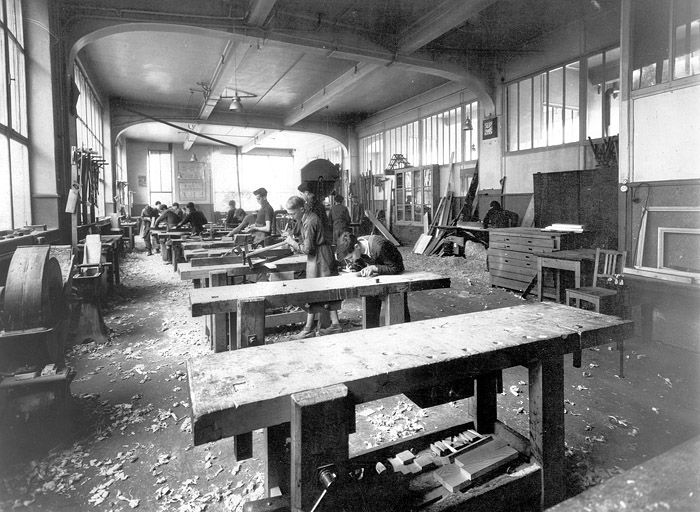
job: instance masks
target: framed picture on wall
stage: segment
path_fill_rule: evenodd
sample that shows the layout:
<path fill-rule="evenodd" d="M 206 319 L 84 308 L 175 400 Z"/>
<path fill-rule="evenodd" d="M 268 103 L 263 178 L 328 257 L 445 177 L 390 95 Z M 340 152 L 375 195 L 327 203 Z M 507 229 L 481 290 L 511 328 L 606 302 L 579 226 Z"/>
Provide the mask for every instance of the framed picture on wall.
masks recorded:
<path fill-rule="evenodd" d="M 137 176 L 138 186 L 141 187 L 147 187 L 147 179 L 146 175 L 139 175 Z"/>
<path fill-rule="evenodd" d="M 483 120 L 482 125 L 482 139 L 485 140 L 494 138 L 498 137 L 497 117 L 489 118 Z"/>

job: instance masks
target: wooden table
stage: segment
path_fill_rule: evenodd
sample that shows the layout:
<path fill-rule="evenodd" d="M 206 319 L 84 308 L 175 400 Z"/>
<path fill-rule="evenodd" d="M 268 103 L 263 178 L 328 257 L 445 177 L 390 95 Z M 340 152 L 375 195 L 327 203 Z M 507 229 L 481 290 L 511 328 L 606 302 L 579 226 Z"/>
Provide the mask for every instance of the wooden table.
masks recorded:
<path fill-rule="evenodd" d="M 546 508 L 564 499 L 564 354 L 605 343 L 630 321 L 553 303 L 530 303 L 525 305 L 439 318 L 379 328 L 263 346 L 189 359 L 187 364 L 195 445 L 231 436 L 246 435 L 256 429 L 267 429 L 263 456 L 266 460 L 268 490 L 288 477 L 276 460 L 291 428 L 291 498 L 293 510 L 318 495 L 316 482 L 308 477 L 308 464 L 315 462 L 308 452 L 309 439 L 316 440 L 315 452 L 328 454 L 326 462 L 341 465 L 355 455 L 348 450 L 347 437 L 354 424 L 353 405 L 393 395 L 475 380 L 472 418 L 479 433 L 486 434 L 503 429 L 497 418 L 496 375 L 503 369 L 521 365 L 529 368 L 529 445 L 526 451 L 534 458 L 527 471 L 504 478 L 505 484 L 491 487 L 489 497 L 501 496 L 507 488 L 514 489 L 513 501 L 535 497 Z"/>
<path fill-rule="evenodd" d="M 570 271 L 574 273 L 574 287 L 579 289 L 582 285 L 582 276 L 592 276 L 593 272 L 593 265 L 596 253 L 595 249 L 574 249 L 568 250 L 554 251 L 550 253 L 537 256 L 537 297 L 540 302 L 547 293 L 543 293 L 543 269 L 551 269 L 555 270 L 555 291 L 553 297 L 559 302 L 563 302 L 563 294 L 565 291 L 561 286 L 561 271 Z M 589 277 L 587 281 L 591 281 Z"/>
<path fill-rule="evenodd" d="M 167 241 L 168 242 L 176 239 L 187 238 L 190 234 L 189 230 L 185 231 L 169 230 L 159 230 L 151 229 L 149 236 L 152 236 L 156 238 L 157 242 L 160 246 L 161 257 L 164 262 L 170 263 L 172 255 L 168 253 Z"/>
<path fill-rule="evenodd" d="M 110 263 L 108 274 L 109 281 L 115 284 L 120 284 L 120 249 L 123 242 L 121 235 L 100 235 L 100 239 L 102 247 L 102 252 L 105 257 L 105 261 Z M 77 245 L 80 250 L 84 250 L 85 240 L 81 240 Z M 82 261 L 82 257 L 80 254 L 77 261 Z"/>
<path fill-rule="evenodd" d="M 191 280 L 195 281 L 195 288 L 201 287 L 200 281 L 209 278 L 210 272 L 225 272 L 227 276 L 233 277 L 238 276 L 243 276 L 262 273 L 281 272 L 287 272 L 292 271 L 296 272 L 306 270 L 307 255 L 294 255 L 271 262 L 266 262 L 266 260 L 260 260 L 260 265 L 253 268 L 246 263 L 234 263 L 217 265 L 201 266 L 193 266 L 192 263 L 181 263 L 178 270 L 181 280 Z"/>
<path fill-rule="evenodd" d="M 386 275 L 369 278 L 359 277 L 353 274 L 345 274 L 339 276 L 287 281 L 278 281 L 194 289 L 189 292 L 192 316 L 228 314 L 229 340 L 231 349 L 242 348 L 264 343 L 265 315 L 266 309 L 290 306 L 300 306 L 310 312 L 319 312 L 329 309 L 338 309 L 342 300 L 362 297 L 363 317 L 363 328 L 379 326 L 381 308 L 385 311 L 384 324 L 404 323 L 405 307 L 405 296 L 406 292 L 450 287 L 450 278 L 427 272 L 405 272 L 397 275 Z"/>
<path fill-rule="evenodd" d="M 453 226 L 437 226 L 437 228 L 447 231 L 449 233 L 459 233 L 465 235 L 469 240 L 483 245 L 488 249 L 489 241 L 489 230 L 483 227 L 482 223 L 478 222 L 470 222 L 468 223 L 463 223 Z"/>

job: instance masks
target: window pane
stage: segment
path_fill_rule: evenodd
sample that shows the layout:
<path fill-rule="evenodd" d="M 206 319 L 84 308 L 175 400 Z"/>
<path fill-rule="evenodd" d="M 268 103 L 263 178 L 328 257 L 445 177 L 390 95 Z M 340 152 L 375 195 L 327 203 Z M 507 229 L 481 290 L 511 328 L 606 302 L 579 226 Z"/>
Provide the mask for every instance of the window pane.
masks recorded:
<path fill-rule="evenodd" d="M 7 72 L 5 58 L 5 30 L 0 26 L 0 76 L 3 77 L 0 81 L 0 124 L 7 126 L 8 124 L 7 86 Z M 1 1 L 0 5 L 2 5 Z"/>
<path fill-rule="evenodd" d="M 633 12 L 632 41 L 632 68 L 638 75 L 638 79 L 633 81 L 633 90 L 652 86 L 663 81 L 664 77 L 664 68 L 668 69 L 668 59 L 669 53 L 668 40 L 669 36 L 668 31 L 670 12 L 670 2 L 666 0 L 635 0 Z"/>
<path fill-rule="evenodd" d="M 548 77 L 548 89 L 549 87 L 547 112 L 548 124 L 548 145 L 563 144 L 563 68 L 558 68 L 549 72 Z"/>
<path fill-rule="evenodd" d="M 10 161 L 12 176 L 12 204 L 14 227 L 20 227 L 32 224 L 31 213 L 31 200 L 29 180 L 28 155 L 28 147 L 17 141 L 11 140 L 10 145 Z"/>
<path fill-rule="evenodd" d="M 564 130 L 565 143 L 575 142 L 579 140 L 579 79 L 580 75 L 579 68 L 579 62 L 569 64 L 565 68 L 565 97 L 564 120 Z"/>
<path fill-rule="evenodd" d="M 619 134 L 620 102 L 620 84 L 619 80 L 620 60 L 620 48 L 615 48 L 605 53 L 605 88 L 606 96 L 604 97 L 605 135 L 610 136 Z"/>
<path fill-rule="evenodd" d="M 20 45 L 24 46 L 23 35 L 23 28 L 22 17 L 21 0 L 7 0 L 7 24 L 8 28 L 18 41 Z"/>
<path fill-rule="evenodd" d="M 24 56 L 17 44 L 12 41 L 9 42 L 10 58 L 10 76 L 12 80 L 10 83 L 10 108 L 12 123 L 12 128 L 19 133 L 25 136 L 27 135 L 27 119 L 26 96 L 25 71 L 25 65 Z"/>
<path fill-rule="evenodd" d="M 508 86 L 507 91 L 507 102 L 508 124 L 508 151 L 516 151 L 518 148 L 518 83 L 513 83 Z"/>
<path fill-rule="evenodd" d="M 520 81 L 519 88 L 519 144 L 518 149 L 522 150 L 532 148 L 532 110 L 531 106 L 532 96 L 532 83 L 531 79 Z"/>
<path fill-rule="evenodd" d="M 682 78 L 700 73 L 700 3 L 696 1 L 684 0 L 686 1 L 677 1 L 674 5 L 674 24 L 675 30 L 674 53 L 674 78 Z"/>
<path fill-rule="evenodd" d="M 0 133 L 0 203 L 6 206 L 0 209 L 0 229 L 13 229 L 11 202 L 11 186 L 8 137 Z"/>
<path fill-rule="evenodd" d="M 594 139 L 602 137 L 603 117 L 603 100 L 605 92 L 603 85 L 605 82 L 605 71 L 603 61 L 603 53 L 590 56 L 587 61 L 587 80 L 586 84 L 587 98 L 587 111 L 586 132 L 587 136 Z"/>
<path fill-rule="evenodd" d="M 547 76 L 545 72 L 533 78 L 533 147 L 537 148 L 546 146 L 547 142 L 546 134 L 547 125 L 546 112 Z"/>

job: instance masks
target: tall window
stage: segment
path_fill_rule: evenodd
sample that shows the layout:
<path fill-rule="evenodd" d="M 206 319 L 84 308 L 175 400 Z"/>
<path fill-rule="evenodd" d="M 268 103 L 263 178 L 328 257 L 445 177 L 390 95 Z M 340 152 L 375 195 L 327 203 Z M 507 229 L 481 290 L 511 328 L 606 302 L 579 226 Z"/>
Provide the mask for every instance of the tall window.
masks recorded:
<path fill-rule="evenodd" d="M 3 206 L 0 210 L 0 229 L 11 229 L 24 226 L 32 223 L 28 155 L 27 101 L 26 92 L 26 70 L 21 0 L 0 0 L 0 202 Z"/>
<path fill-rule="evenodd" d="M 614 49 L 589 56 L 587 60 L 586 103 L 586 124 L 587 136 L 595 139 L 619 134 L 620 83 L 619 79 L 620 59 L 620 51 L 618 47 Z"/>
<path fill-rule="evenodd" d="M 655 0 L 634 0 L 632 64 L 632 90 L 639 90 L 682 78 L 700 74 L 700 4 L 695 0 L 673 0 L 662 2 Z"/>
<path fill-rule="evenodd" d="M 575 142 L 579 141 L 579 62 L 576 61 L 509 84 L 506 89 L 507 99 L 508 151 L 516 151 Z"/>
<path fill-rule="evenodd" d="M 478 115 L 478 102 L 474 101 L 454 107 L 442 112 L 360 139 L 361 174 L 369 174 L 370 167 L 374 174 L 381 173 L 389 164 L 394 155 L 401 154 L 413 166 L 456 163 L 478 159 L 479 122 Z M 465 129 L 468 125 L 472 129 Z"/>
<path fill-rule="evenodd" d="M 169 151 L 153 150 L 148 150 L 148 170 L 150 202 L 151 206 L 157 201 L 170 205 L 173 199 L 172 192 L 172 158 Z"/>
<path fill-rule="evenodd" d="M 415 168 L 411 170 L 403 171 L 396 171 L 396 218 L 398 222 L 421 223 L 425 213 L 432 213 L 432 180 L 433 166 L 429 166 L 422 168 Z"/>
<path fill-rule="evenodd" d="M 74 69 L 74 75 L 76 84 L 80 93 L 76 107 L 77 115 L 76 122 L 77 146 L 86 149 L 91 149 L 100 155 L 104 155 L 103 128 L 103 111 L 100 103 L 81 68 L 75 64 Z"/>

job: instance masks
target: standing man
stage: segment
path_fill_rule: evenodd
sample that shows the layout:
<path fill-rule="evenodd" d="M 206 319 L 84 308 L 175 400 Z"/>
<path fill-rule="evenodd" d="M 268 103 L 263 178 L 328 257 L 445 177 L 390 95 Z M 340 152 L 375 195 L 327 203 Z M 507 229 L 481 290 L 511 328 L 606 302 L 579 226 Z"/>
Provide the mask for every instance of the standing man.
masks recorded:
<path fill-rule="evenodd" d="M 225 221 L 225 228 L 232 229 L 239 225 L 242 222 L 246 215 L 244 210 L 237 208 L 235 200 L 232 200 L 228 202 L 229 208 Z"/>
<path fill-rule="evenodd" d="M 153 219 L 158 216 L 158 207 L 161 203 L 160 201 L 156 201 L 155 208 L 147 204 L 143 209 L 141 213 L 141 235 L 144 241 L 148 255 L 153 255 L 150 232 Z"/>
<path fill-rule="evenodd" d="M 196 235 L 201 234 L 204 228 L 204 225 L 208 223 L 207 219 L 201 211 L 197 211 L 193 202 L 188 202 L 186 206 L 186 216 L 174 227 L 178 228 L 185 224 L 189 223 L 191 227 L 191 232 Z"/>
<path fill-rule="evenodd" d="M 174 203 L 171 208 L 161 210 L 160 214 L 155 221 L 153 225 L 153 229 L 157 229 L 162 221 L 165 221 L 167 226 L 168 230 L 174 229 L 177 225 L 182 219 L 177 212 L 177 208 Z"/>
<path fill-rule="evenodd" d="M 344 199 L 342 195 L 336 194 L 334 197 L 334 204 L 329 215 L 329 220 L 333 230 L 333 244 L 337 244 L 337 242 L 342 233 L 350 231 L 351 218 L 348 209 L 343 204 Z"/>
<path fill-rule="evenodd" d="M 180 221 L 184 218 L 185 214 L 183 210 L 180 206 L 178 202 L 173 202 L 172 205 L 172 210 L 176 213 L 179 218 Z"/>
<path fill-rule="evenodd" d="M 254 245 L 262 244 L 267 237 L 275 234 L 275 214 L 273 209 L 267 200 L 267 190 L 261 187 L 253 192 L 254 196 L 260 206 L 256 218 L 255 226 L 249 226 L 248 231 L 254 234 Z"/>

